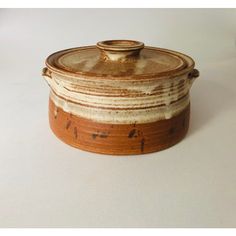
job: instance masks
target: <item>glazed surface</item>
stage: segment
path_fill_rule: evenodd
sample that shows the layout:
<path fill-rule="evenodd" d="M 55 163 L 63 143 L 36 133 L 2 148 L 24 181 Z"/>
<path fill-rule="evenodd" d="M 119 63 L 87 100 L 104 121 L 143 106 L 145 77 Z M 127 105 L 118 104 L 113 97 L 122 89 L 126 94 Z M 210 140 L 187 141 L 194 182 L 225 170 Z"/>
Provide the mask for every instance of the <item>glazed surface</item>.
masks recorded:
<path fill-rule="evenodd" d="M 93 76 L 106 77 L 112 76 L 116 77 L 129 76 L 133 76 L 154 75 L 158 77 L 162 75 L 168 75 L 179 72 L 193 66 L 193 60 L 189 57 L 183 54 L 165 49 L 150 47 L 144 47 L 137 55 L 136 50 L 125 52 L 124 51 L 102 50 L 95 46 L 91 46 L 87 47 L 75 48 L 57 52 L 49 56 L 46 63 L 49 68 L 53 71 L 64 72 L 76 75 L 76 74 Z"/>
<path fill-rule="evenodd" d="M 147 80 L 143 81 L 137 80 L 118 81 L 111 80 L 98 80 L 95 78 L 90 78 L 90 79 L 82 77 L 68 79 L 68 78 L 52 73 L 50 78 L 46 77 L 47 80 L 51 88 L 50 98 L 56 105 L 58 107 L 65 111 L 86 119 L 90 119 L 97 122 L 119 124 L 148 123 L 171 118 L 182 112 L 189 105 L 189 90 L 192 82 L 187 75 L 180 76 L 174 80 L 170 79 L 156 80 Z"/>
<path fill-rule="evenodd" d="M 66 143 L 82 149 L 94 152 L 110 154 L 138 154 L 158 151 L 171 146 L 181 140 L 187 132 L 189 121 L 189 108 L 190 104 L 189 91 L 194 80 L 200 74 L 194 67 L 194 61 L 186 55 L 166 49 L 147 47 L 141 42 L 130 40 L 109 40 L 100 42 L 95 46 L 75 48 L 57 52 L 49 56 L 46 61 L 47 68 L 44 69 L 43 74 L 51 89 L 50 96 L 50 125 L 55 134 Z"/>
<path fill-rule="evenodd" d="M 113 124 L 101 123 L 74 115 L 65 111 L 59 107 L 58 108 L 50 98 L 49 103 L 49 117 L 51 129 L 52 129 L 56 136 L 66 143 L 73 146 L 84 150 L 98 153 L 118 155 L 139 154 L 154 152 L 170 147 L 180 141 L 186 135 L 189 125 L 189 120 L 190 104 L 180 113 L 172 118 L 144 124 Z"/>

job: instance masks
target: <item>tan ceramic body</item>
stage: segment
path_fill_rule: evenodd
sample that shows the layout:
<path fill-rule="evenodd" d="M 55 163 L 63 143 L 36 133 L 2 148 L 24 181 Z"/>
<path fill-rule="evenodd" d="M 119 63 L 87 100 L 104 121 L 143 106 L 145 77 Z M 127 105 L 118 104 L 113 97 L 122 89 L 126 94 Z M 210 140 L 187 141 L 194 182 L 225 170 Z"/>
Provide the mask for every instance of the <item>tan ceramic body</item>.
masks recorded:
<path fill-rule="evenodd" d="M 198 75 L 191 58 L 179 53 L 189 63 L 188 67 L 174 74 L 159 76 L 139 76 L 105 77 L 105 78 L 80 74 L 64 73 L 51 69 L 49 64 L 43 74 L 51 89 L 50 96 L 50 122 L 52 129 L 57 136 L 67 143 L 85 150 L 102 153 L 111 154 L 138 154 L 156 151 L 169 147 L 182 139 L 187 132 L 189 119 L 189 91 L 194 80 Z M 118 53 L 115 54 L 115 58 L 109 54 L 106 55 L 116 60 L 120 60 L 124 54 L 122 51 L 120 58 Z M 137 70 L 142 70 L 142 64 L 137 65 Z"/>

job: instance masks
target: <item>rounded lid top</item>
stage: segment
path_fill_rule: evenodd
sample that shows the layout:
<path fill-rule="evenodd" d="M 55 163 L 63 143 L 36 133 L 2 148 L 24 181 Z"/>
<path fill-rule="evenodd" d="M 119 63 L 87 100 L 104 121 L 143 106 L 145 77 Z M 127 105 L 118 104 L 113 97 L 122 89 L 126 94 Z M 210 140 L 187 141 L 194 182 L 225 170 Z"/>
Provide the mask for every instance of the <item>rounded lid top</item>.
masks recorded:
<path fill-rule="evenodd" d="M 46 61 L 47 67 L 52 71 L 61 74 L 68 74 L 72 76 L 77 76 L 82 75 L 87 76 L 102 77 L 106 78 L 107 76 L 118 77 L 151 77 L 155 76 L 158 77 L 174 75 L 184 73 L 194 67 L 194 61 L 189 57 L 183 54 L 165 49 L 144 46 L 144 43 L 131 40 L 108 40 L 104 41 L 98 42 L 96 46 L 88 46 L 69 49 L 57 52 L 49 56 Z"/>

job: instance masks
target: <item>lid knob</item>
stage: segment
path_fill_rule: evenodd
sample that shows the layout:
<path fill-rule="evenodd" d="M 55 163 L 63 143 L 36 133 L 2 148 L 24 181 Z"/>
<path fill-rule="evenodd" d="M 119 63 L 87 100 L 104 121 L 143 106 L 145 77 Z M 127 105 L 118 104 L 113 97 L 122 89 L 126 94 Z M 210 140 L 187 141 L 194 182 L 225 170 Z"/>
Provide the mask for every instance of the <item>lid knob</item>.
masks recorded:
<path fill-rule="evenodd" d="M 140 52 L 144 47 L 144 43 L 138 41 L 128 40 L 109 40 L 105 41 L 102 41 L 97 43 L 97 47 L 101 50 L 101 55 L 105 60 L 109 60 L 118 61 L 116 60 L 123 61 L 128 60 L 138 56 Z"/>

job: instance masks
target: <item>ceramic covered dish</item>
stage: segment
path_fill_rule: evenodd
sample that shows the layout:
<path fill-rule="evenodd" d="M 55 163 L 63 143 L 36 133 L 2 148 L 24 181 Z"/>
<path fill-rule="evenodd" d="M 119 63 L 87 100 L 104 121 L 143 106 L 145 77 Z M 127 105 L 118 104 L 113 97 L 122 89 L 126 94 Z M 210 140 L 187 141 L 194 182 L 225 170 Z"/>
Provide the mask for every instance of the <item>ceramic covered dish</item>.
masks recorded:
<path fill-rule="evenodd" d="M 127 154 L 140 154 L 158 151 L 169 147 L 180 141 L 186 134 L 189 124 L 190 108 L 189 91 L 195 78 L 199 76 L 199 72 L 194 67 L 194 61 L 188 56 L 181 53 L 165 49 L 145 46 L 141 42 L 129 40 L 111 40 L 100 42 L 95 46 L 80 47 L 57 52 L 49 56 L 46 61 L 46 66 L 43 70 L 43 75 L 51 89 L 49 103 L 49 119 L 51 128 L 55 135 L 68 144 L 81 149 L 93 152 L 118 155 Z"/>

